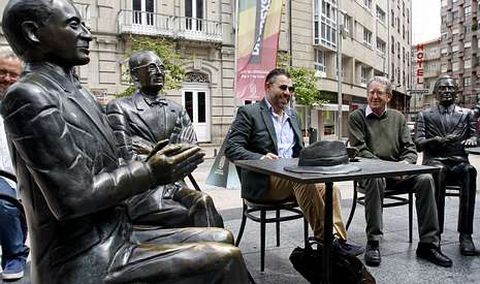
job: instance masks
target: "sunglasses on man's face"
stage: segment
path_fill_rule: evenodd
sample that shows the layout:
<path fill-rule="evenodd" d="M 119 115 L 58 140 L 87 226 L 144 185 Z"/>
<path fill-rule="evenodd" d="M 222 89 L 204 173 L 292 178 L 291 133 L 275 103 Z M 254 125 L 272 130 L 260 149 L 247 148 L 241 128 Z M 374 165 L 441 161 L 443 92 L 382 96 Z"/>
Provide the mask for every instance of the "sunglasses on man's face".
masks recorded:
<path fill-rule="evenodd" d="M 288 89 L 289 92 L 292 93 L 295 91 L 295 87 L 293 86 L 284 85 L 280 85 L 279 87 L 282 91 L 286 91 Z"/>

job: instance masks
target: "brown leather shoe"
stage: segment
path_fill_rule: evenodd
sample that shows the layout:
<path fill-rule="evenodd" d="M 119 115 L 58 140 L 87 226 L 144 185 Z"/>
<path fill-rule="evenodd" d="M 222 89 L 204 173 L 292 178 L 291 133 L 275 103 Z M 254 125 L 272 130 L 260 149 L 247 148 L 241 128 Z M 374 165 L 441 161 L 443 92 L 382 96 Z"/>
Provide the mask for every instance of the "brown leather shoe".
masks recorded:
<path fill-rule="evenodd" d="M 434 244 L 426 243 L 419 243 L 416 252 L 417 257 L 420 258 L 424 259 L 434 264 L 444 267 L 451 267 L 452 265 L 452 260 L 447 256 L 442 253 L 440 247 L 435 246 Z"/>
<path fill-rule="evenodd" d="M 478 254 L 478 252 L 477 252 L 471 236 L 470 234 L 460 233 L 459 237 L 460 245 L 460 251 L 462 255 L 467 256 L 474 256 Z"/>

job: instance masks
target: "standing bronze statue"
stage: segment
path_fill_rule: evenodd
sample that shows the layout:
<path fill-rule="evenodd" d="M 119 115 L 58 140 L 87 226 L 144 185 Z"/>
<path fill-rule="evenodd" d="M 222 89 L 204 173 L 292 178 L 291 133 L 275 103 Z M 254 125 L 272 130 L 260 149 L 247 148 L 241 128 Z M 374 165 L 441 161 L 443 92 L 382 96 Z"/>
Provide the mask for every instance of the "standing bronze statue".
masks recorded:
<path fill-rule="evenodd" d="M 10 87 L 0 108 L 11 147 L 22 200 L 25 207 L 30 234 L 32 283 L 234 283 L 245 283 L 249 280 L 240 250 L 232 245 L 232 233 L 219 228 L 143 229 L 134 228 L 126 211 L 124 200 L 160 184 L 170 183 L 183 177 L 194 169 L 204 158 L 197 146 L 168 145 L 146 161 L 131 161 L 121 164 L 113 133 L 102 110 L 90 94 L 72 74 L 72 67 L 89 63 L 89 46 L 92 36 L 70 0 L 10 0 L 4 10 L 2 25 L 6 38 L 14 50 L 26 63 L 25 70 L 19 81 Z"/>
<path fill-rule="evenodd" d="M 477 170 L 469 163 L 468 156 L 465 150 L 465 146 L 477 146 L 477 135 L 475 130 L 476 122 L 472 111 L 460 107 L 455 104 L 456 95 L 458 88 L 454 79 L 449 76 L 443 76 L 438 79 L 434 87 L 434 94 L 437 98 L 438 104 L 430 109 L 420 112 L 417 117 L 415 140 L 418 149 L 423 151 L 423 164 L 439 167 L 440 171 L 435 180 L 437 192 L 436 196 L 440 228 L 443 233 L 445 188 L 447 180 L 453 181 L 461 186 L 458 226 L 460 245 L 460 252 L 464 255 L 473 255 L 477 254 L 472 238 L 476 188 L 476 182 Z"/>
<path fill-rule="evenodd" d="M 181 143 L 196 144 L 196 136 L 190 118 L 182 106 L 168 99 L 160 93 L 163 88 L 165 79 L 165 67 L 161 59 L 154 53 L 150 51 L 141 51 L 133 54 L 129 61 L 129 67 L 132 78 L 139 90 L 132 96 L 111 101 L 107 106 L 108 119 L 117 139 L 117 144 L 124 159 L 129 160 L 135 159 L 143 160 L 147 157 L 146 153 L 158 142 L 166 139 L 171 143 Z M 212 199 L 208 194 L 187 188 L 185 183 L 181 180 L 174 183 L 152 189 L 129 200 L 130 214 L 135 224 L 148 225 L 159 225 L 165 227 L 183 227 L 187 226 L 208 227 L 212 226 L 223 227 L 223 220 L 216 210 Z"/>

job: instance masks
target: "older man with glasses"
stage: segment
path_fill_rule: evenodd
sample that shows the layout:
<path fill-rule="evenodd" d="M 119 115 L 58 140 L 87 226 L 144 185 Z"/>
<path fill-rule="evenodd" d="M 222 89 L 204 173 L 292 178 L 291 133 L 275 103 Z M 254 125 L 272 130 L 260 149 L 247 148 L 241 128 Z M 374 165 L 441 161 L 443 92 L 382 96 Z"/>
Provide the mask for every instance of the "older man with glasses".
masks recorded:
<path fill-rule="evenodd" d="M 365 209 L 367 242 L 365 256 L 366 265 L 377 266 L 381 263 L 379 243 L 383 236 L 383 217 L 382 204 L 384 191 L 387 185 L 391 188 L 411 188 L 415 193 L 418 218 L 418 226 L 420 241 L 416 250 L 417 257 L 427 260 L 437 265 L 447 267 L 452 266 L 452 261 L 440 250 L 439 227 L 434 192 L 434 182 L 430 173 L 412 176 L 389 178 L 372 178 L 361 180 L 360 184 L 365 190 Z M 399 111 L 386 108 L 392 97 L 392 86 L 388 78 L 376 76 L 367 83 L 367 98 L 368 104 L 366 108 L 358 109 L 351 113 L 349 120 L 349 132 L 350 144 L 358 149 L 360 157 L 398 162 L 403 163 L 415 164 L 417 160 L 417 153 L 404 117 Z"/>

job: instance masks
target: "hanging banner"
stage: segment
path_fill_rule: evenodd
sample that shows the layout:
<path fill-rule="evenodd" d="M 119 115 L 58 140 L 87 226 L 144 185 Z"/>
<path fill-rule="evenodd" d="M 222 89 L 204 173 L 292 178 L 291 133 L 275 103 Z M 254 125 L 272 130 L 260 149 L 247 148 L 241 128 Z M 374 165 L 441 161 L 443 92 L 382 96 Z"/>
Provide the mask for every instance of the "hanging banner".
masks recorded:
<path fill-rule="evenodd" d="M 237 69 L 236 76 L 236 97 L 242 100 L 261 100 L 264 96 L 264 80 L 269 71 L 275 68 L 280 30 L 280 25 L 282 13 L 283 0 L 239 0 L 236 62 Z"/>

